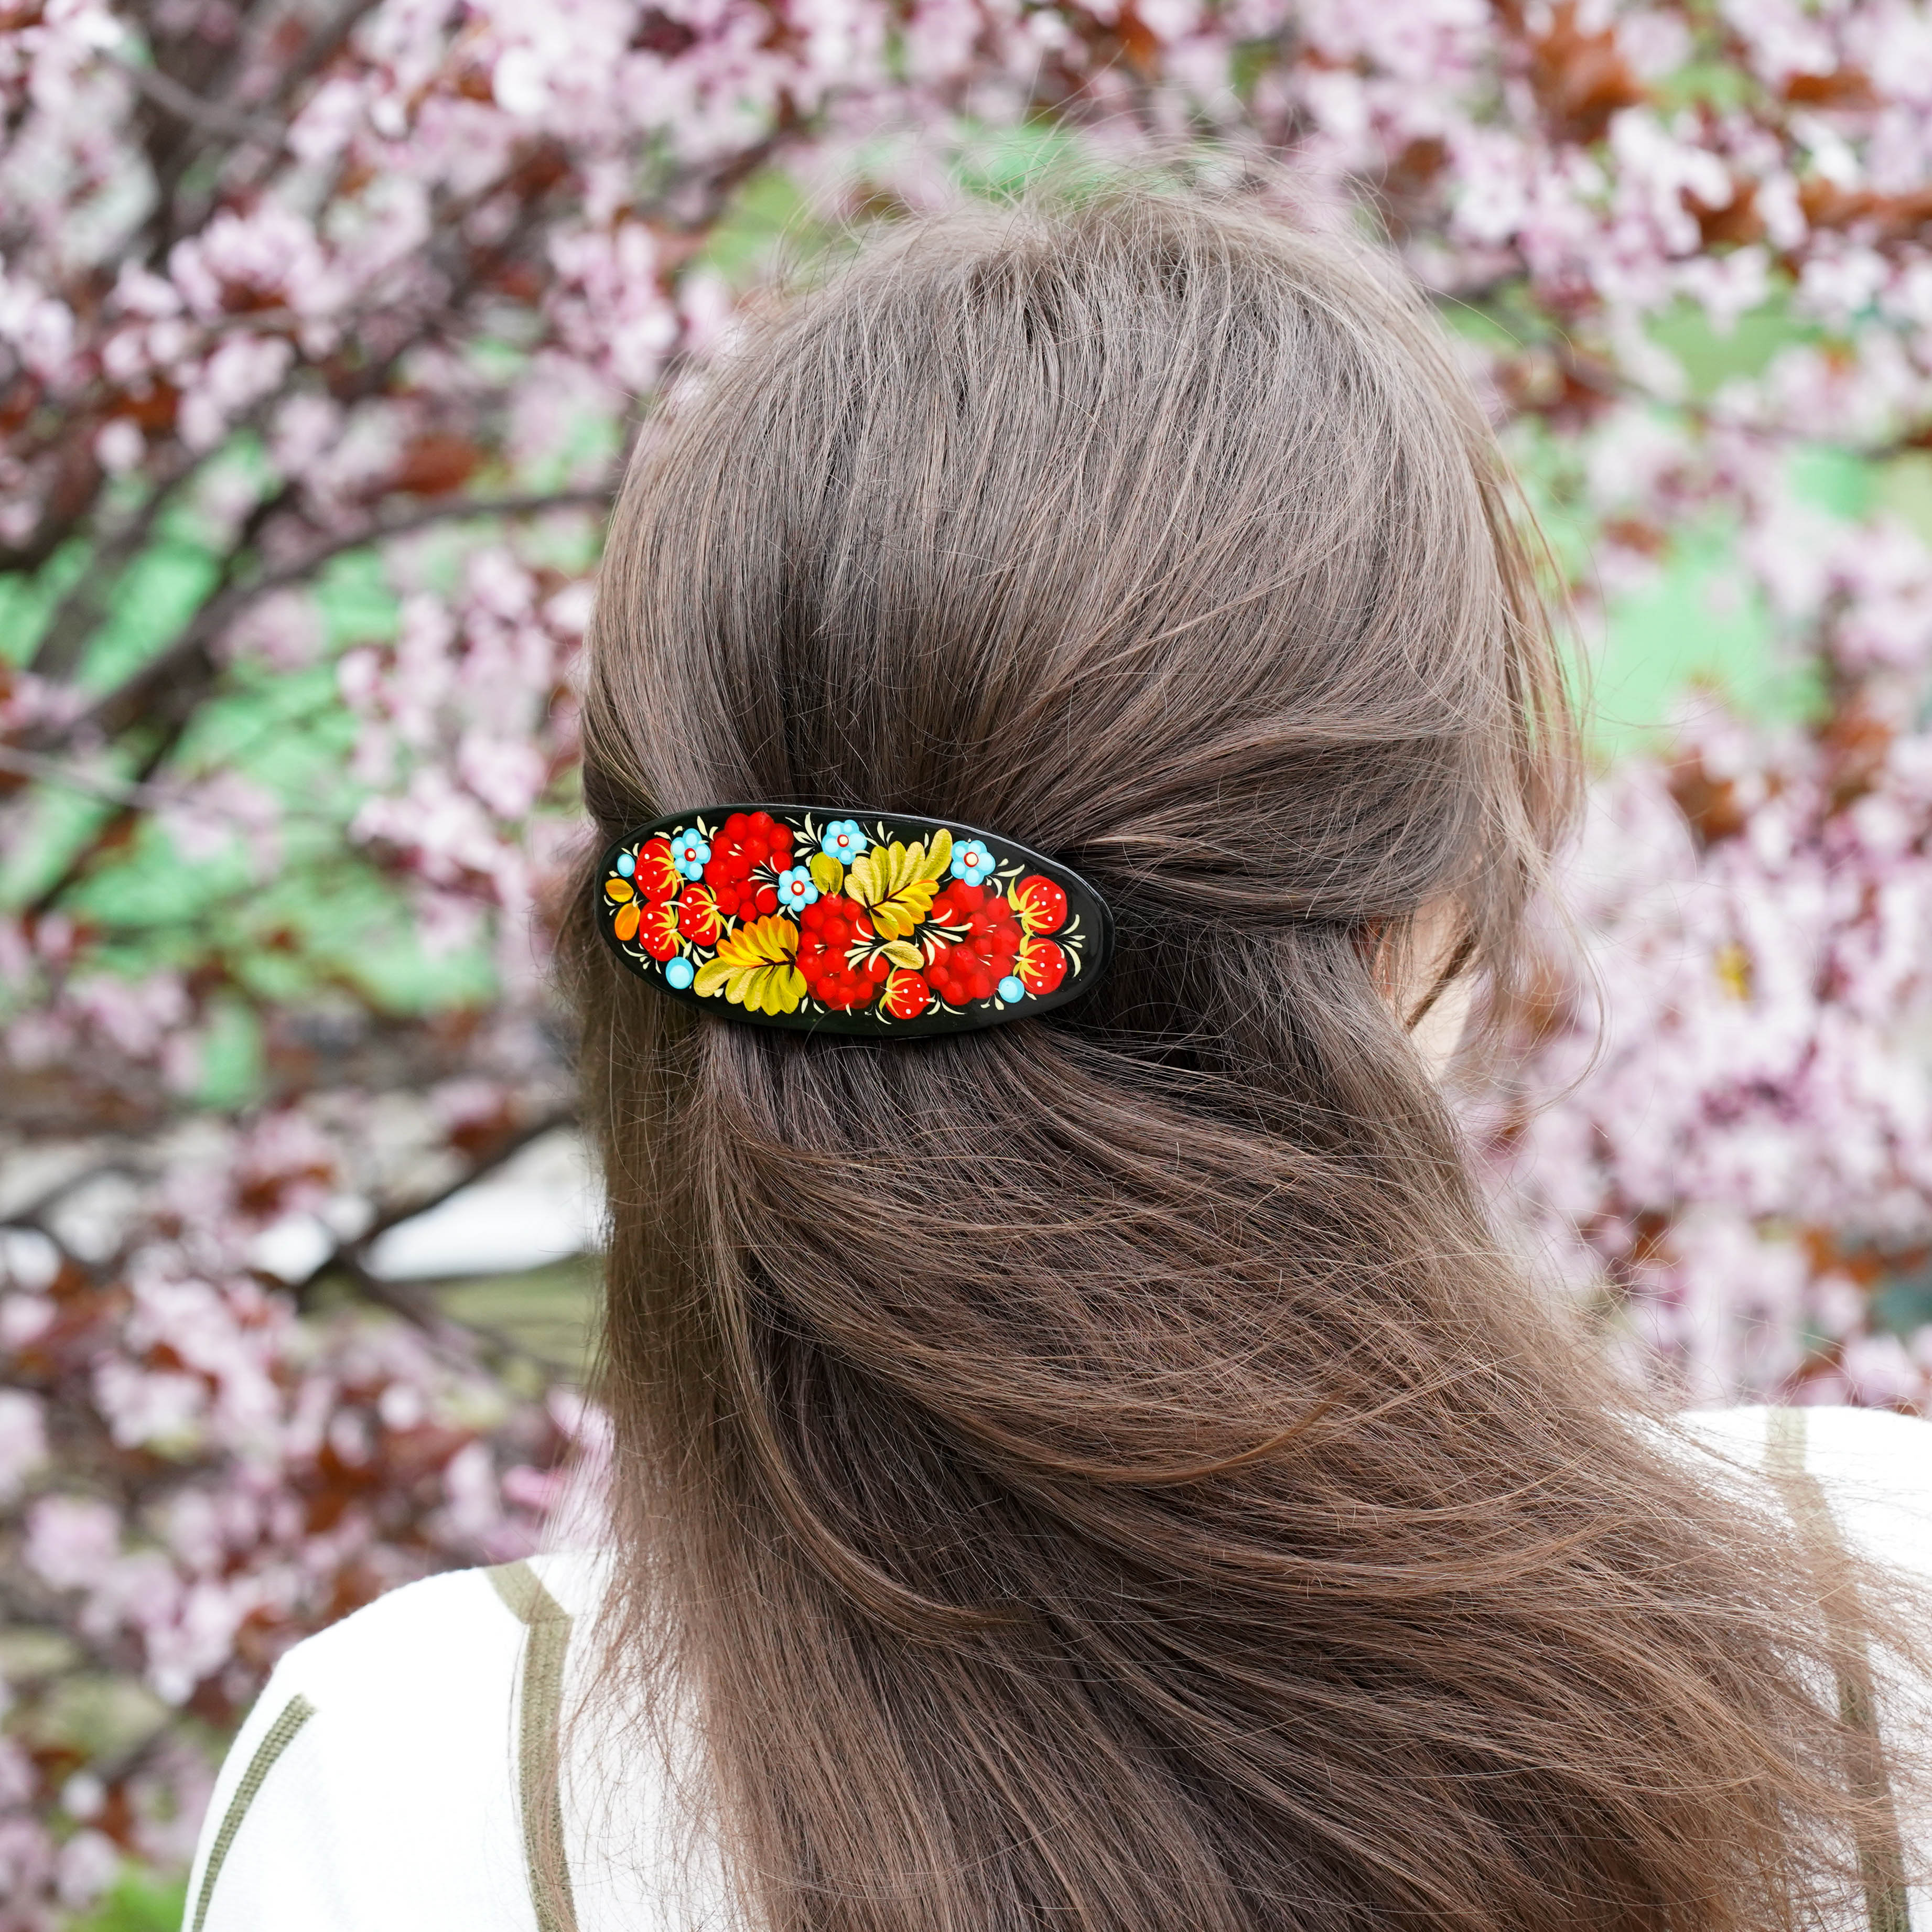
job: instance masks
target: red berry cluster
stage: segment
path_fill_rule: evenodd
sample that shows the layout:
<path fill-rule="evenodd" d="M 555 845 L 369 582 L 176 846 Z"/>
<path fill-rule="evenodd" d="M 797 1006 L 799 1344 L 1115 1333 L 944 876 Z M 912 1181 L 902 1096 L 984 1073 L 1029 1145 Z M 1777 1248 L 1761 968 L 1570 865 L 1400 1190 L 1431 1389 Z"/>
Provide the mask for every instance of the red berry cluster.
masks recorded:
<path fill-rule="evenodd" d="M 776 822 L 768 812 L 732 813 L 711 840 L 712 856 L 704 867 L 704 880 L 715 899 L 718 911 L 728 916 L 748 919 L 777 911 L 777 874 L 793 866 L 793 832 L 790 827 Z"/>
<path fill-rule="evenodd" d="M 992 998 L 1001 979 L 1012 973 L 1022 941 L 1021 928 L 1012 905 L 1004 894 L 989 895 L 985 887 L 956 880 L 948 884 L 934 898 L 930 918 L 946 933 L 929 948 L 926 977 L 940 998 L 954 1006 Z"/>
<path fill-rule="evenodd" d="M 877 948 L 878 935 L 863 907 L 843 895 L 827 895 L 801 909 L 796 964 L 812 997 L 830 1008 L 848 1010 L 869 1004 L 891 970 L 890 962 Z M 851 952 L 862 946 L 869 952 L 856 967 L 849 963 Z"/>

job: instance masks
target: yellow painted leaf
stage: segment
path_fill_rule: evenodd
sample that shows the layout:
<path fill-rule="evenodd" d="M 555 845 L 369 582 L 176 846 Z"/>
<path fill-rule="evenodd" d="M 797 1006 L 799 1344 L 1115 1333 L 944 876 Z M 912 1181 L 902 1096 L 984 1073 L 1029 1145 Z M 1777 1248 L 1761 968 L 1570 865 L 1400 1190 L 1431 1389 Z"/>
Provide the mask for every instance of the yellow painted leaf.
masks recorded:
<path fill-rule="evenodd" d="M 924 955 L 920 948 L 903 940 L 894 940 L 885 944 L 882 950 L 886 957 L 896 966 L 913 970 L 920 970 L 925 963 Z"/>
<path fill-rule="evenodd" d="M 902 940 L 908 937 L 928 911 L 951 860 L 951 833 L 941 827 L 928 842 L 875 845 L 854 861 L 848 876 L 847 889 L 851 896 L 868 908 L 872 926 L 883 939 Z"/>
<path fill-rule="evenodd" d="M 621 902 L 630 900 L 633 896 L 633 888 L 628 882 L 621 878 L 611 878 L 606 880 L 605 889 L 607 895 L 613 902 Z"/>
<path fill-rule="evenodd" d="M 814 854 L 809 861 L 808 871 L 812 883 L 821 893 L 828 896 L 839 892 L 843 883 L 844 869 L 840 861 L 822 850 Z"/>
<path fill-rule="evenodd" d="M 807 982 L 794 964 L 798 939 L 798 926 L 781 915 L 770 915 L 743 925 L 720 941 L 715 956 L 698 969 L 694 984 L 699 995 L 712 998 L 722 992 L 728 1001 L 752 1011 L 774 1015 L 795 1011 L 806 995 Z"/>

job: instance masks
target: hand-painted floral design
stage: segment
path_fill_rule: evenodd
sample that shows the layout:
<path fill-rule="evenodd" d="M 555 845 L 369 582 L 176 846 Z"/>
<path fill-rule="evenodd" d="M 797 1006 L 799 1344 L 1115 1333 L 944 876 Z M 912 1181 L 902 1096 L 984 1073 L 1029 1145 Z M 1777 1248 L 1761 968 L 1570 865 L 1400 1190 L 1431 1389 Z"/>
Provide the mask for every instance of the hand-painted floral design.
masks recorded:
<path fill-rule="evenodd" d="M 674 900 L 645 902 L 636 936 L 637 942 L 652 958 L 662 962 L 676 956 L 686 942 L 680 930 L 681 910 Z"/>
<path fill-rule="evenodd" d="M 742 924 L 721 940 L 712 958 L 698 968 L 694 977 L 695 991 L 706 998 L 722 992 L 729 1002 L 752 1012 L 774 1014 L 796 1011 L 805 994 L 805 982 L 794 962 L 800 940 L 797 926 L 782 916 L 772 914 Z"/>
<path fill-rule="evenodd" d="M 682 937 L 700 946 L 715 947 L 724 932 L 724 920 L 713 892 L 701 883 L 692 883 L 679 896 L 677 903 L 677 930 Z"/>
<path fill-rule="evenodd" d="M 1063 948 L 1054 940 L 1028 933 L 1022 940 L 1018 957 L 1018 976 L 1027 991 L 1040 996 L 1054 991 L 1064 980 L 1069 962 Z"/>
<path fill-rule="evenodd" d="M 978 884 L 962 881 L 950 886 L 934 903 L 933 916 L 937 939 L 927 970 L 928 980 L 944 1000 L 957 1005 L 997 997 L 1000 981 L 1012 974 L 1022 936 L 1009 898 Z"/>
<path fill-rule="evenodd" d="M 808 867 L 800 866 L 780 873 L 776 892 L 780 908 L 797 913 L 816 902 L 820 895 Z"/>
<path fill-rule="evenodd" d="M 950 868 L 952 876 L 973 885 L 979 885 L 994 872 L 996 862 L 982 842 L 974 838 L 956 842 L 952 853 Z"/>
<path fill-rule="evenodd" d="M 856 821 L 850 819 L 834 821 L 826 826 L 821 836 L 820 845 L 824 856 L 842 865 L 848 865 L 868 849 L 870 842 Z"/>
<path fill-rule="evenodd" d="M 1058 932 L 1066 919 L 1068 910 L 1066 896 L 1058 884 L 1036 873 L 1022 880 L 1010 896 L 1023 932 L 1030 936 Z"/>
<path fill-rule="evenodd" d="M 704 877 L 704 867 L 712 857 L 712 846 L 698 834 L 687 831 L 680 831 L 671 842 L 675 869 L 683 880 L 694 880 Z"/>
<path fill-rule="evenodd" d="M 666 834 L 651 828 L 613 849 L 602 889 L 608 938 L 634 970 L 694 1002 L 801 1029 L 828 1024 L 834 1030 L 928 1033 L 982 1025 L 1082 992 L 1105 962 L 1108 914 L 1096 896 L 1072 874 L 1050 876 L 1035 856 L 988 836 L 907 820 L 820 820 L 814 812 L 744 807 L 698 812 Z"/>
<path fill-rule="evenodd" d="M 924 1013 L 932 1004 L 933 994 L 929 984 L 920 973 L 902 968 L 893 970 L 888 977 L 882 1000 L 884 1009 L 897 1019 L 914 1018 Z"/>
<path fill-rule="evenodd" d="M 836 895 L 822 898 L 802 913 L 799 964 L 811 996 L 829 1009 L 849 1011 L 870 1003 L 892 968 L 882 941 L 862 907 L 850 898 Z"/>

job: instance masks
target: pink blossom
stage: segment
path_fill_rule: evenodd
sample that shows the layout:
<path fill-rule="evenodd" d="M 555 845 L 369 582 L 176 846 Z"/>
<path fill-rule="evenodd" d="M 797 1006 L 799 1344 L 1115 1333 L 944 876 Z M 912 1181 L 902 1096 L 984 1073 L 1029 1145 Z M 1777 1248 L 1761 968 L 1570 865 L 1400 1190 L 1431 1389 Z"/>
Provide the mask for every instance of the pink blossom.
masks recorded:
<path fill-rule="evenodd" d="M 12 1503 L 22 1494 L 27 1478 L 45 1462 L 46 1451 L 44 1403 L 26 1391 L 0 1389 L 0 1504 Z"/>
<path fill-rule="evenodd" d="M 71 1496 L 50 1496 L 35 1502 L 28 1511 L 26 1558 L 29 1567 L 54 1588 L 66 1589 L 86 1588 L 98 1583 L 107 1574 L 118 1548 L 120 1522 L 116 1510 L 104 1501 Z"/>

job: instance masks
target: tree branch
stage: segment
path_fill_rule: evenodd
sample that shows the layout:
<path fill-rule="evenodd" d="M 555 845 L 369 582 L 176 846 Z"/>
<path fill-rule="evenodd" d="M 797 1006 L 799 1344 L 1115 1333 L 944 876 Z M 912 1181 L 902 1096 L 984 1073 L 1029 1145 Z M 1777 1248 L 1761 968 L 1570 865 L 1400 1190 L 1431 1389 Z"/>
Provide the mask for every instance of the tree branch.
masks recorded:
<path fill-rule="evenodd" d="M 339 1243 L 332 1253 L 292 1287 L 299 1304 L 328 1274 L 346 1269 L 366 1274 L 365 1257 L 370 1248 L 384 1234 L 434 1209 L 507 1163 L 515 1155 L 548 1133 L 574 1123 L 574 1109 L 560 1106 L 520 1127 L 448 1184 L 417 1200 L 394 1206 L 380 1214 L 355 1238 Z"/>
<path fill-rule="evenodd" d="M 359 1262 L 344 1261 L 334 1273 L 350 1282 L 358 1296 L 406 1320 L 430 1340 L 463 1360 L 476 1360 L 478 1342 L 482 1344 L 484 1366 L 494 1368 L 508 1360 L 523 1360 L 550 1376 L 570 1372 L 572 1365 L 544 1356 L 493 1324 L 461 1320 L 444 1312 L 431 1293 L 376 1277 Z"/>
<path fill-rule="evenodd" d="M 375 8 L 379 0 L 346 0 L 331 19 L 322 24 L 298 55 L 286 64 L 266 104 L 279 106 L 286 103 L 299 87 L 343 50 L 357 24 Z"/>
<path fill-rule="evenodd" d="M 54 748 L 88 732 L 115 736 L 142 718 L 170 686 L 196 668 L 208 670 L 210 646 L 250 606 L 276 592 L 303 582 L 337 556 L 448 520 L 532 516 L 560 510 L 608 508 L 615 484 L 607 483 L 589 488 L 502 497 L 460 500 L 374 521 L 358 530 L 324 541 L 286 563 L 270 568 L 244 584 L 230 586 L 207 600 L 173 641 L 80 716 L 33 742 L 34 749 Z"/>
<path fill-rule="evenodd" d="M 164 790 L 152 785 L 90 775 L 63 764 L 52 758 L 0 745 L 0 770 L 42 782 L 56 784 L 114 804 L 145 810 L 155 809 L 172 801 Z"/>
<path fill-rule="evenodd" d="M 260 142 L 279 150 L 286 139 L 286 130 L 283 126 L 194 93 L 157 68 L 138 63 L 121 53 L 110 52 L 110 56 L 124 70 L 142 95 L 193 129 Z"/>

